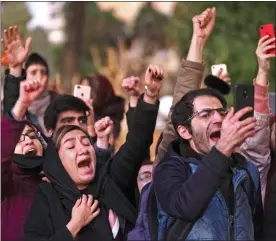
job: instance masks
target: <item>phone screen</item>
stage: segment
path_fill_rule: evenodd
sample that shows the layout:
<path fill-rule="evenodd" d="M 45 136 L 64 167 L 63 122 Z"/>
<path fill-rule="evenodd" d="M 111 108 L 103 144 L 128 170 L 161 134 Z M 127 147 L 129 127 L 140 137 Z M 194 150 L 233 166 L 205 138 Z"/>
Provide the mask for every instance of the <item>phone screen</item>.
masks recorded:
<path fill-rule="evenodd" d="M 235 112 L 236 112 L 246 107 L 252 107 L 254 110 L 254 86 L 252 85 L 248 85 L 236 84 L 234 87 L 234 106 Z M 253 117 L 254 116 L 254 112 L 252 111 L 240 119 L 243 120 L 249 117 Z"/>

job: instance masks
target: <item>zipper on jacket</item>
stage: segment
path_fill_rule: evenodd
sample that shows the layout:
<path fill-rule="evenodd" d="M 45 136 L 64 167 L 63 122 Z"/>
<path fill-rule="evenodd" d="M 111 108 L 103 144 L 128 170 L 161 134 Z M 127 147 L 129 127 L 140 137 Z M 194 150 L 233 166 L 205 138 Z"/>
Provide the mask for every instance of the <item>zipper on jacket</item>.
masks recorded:
<path fill-rule="evenodd" d="M 232 240 L 234 241 L 235 239 L 235 235 L 234 237 L 235 231 L 235 214 L 236 198 L 236 194 L 234 189 L 234 185 L 233 188 L 233 205 L 232 214 L 230 209 L 229 212 L 230 216 L 229 214 L 230 230 L 230 240 L 232 241 Z M 238 171 L 234 168 L 231 168 L 233 172 L 233 179 L 234 177 L 237 172 Z"/>
<path fill-rule="evenodd" d="M 229 215 L 230 230 L 230 240 L 232 240 L 230 241 L 235 240 L 234 237 L 234 215 Z"/>

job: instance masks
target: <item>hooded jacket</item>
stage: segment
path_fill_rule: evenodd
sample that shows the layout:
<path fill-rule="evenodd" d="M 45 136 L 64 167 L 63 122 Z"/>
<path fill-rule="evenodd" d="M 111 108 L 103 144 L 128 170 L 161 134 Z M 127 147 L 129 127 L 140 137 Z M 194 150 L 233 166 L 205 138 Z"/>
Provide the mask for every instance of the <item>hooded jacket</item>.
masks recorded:
<path fill-rule="evenodd" d="M 99 200 L 101 212 L 92 222 L 81 230 L 77 237 L 79 241 L 91 239 L 92 240 L 113 240 L 112 232 L 108 223 L 108 210 L 111 209 L 118 215 L 120 226 L 120 236 L 117 240 L 123 240 L 127 233 L 134 226 L 137 214 L 134 195 L 137 174 L 146 154 L 148 149 L 152 142 L 152 137 L 158 111 L 158 104 L 154 105 L 148 104 L 139 99 L 133 123 L 133 129 L 129 131 L 125 144 L 119 150 L 114 157 L 104 165 L 97 164 L 95 178 L 84 192 L 86 194 L 91 194 Z M 56 241 L 63 240 L 73 240 L 70 231 L 65 227 L 70 220 L 72 208 L 76 201 L 83 192 L 79 191 L 63 167 L 52 141 L 49 141 L 46 153 L 46 159 L 44 168 L 45 174 L 52 183 L 44 183 L 39 186 L 35 199 L 25 226 L 25 241 L 48 240 Z"/>

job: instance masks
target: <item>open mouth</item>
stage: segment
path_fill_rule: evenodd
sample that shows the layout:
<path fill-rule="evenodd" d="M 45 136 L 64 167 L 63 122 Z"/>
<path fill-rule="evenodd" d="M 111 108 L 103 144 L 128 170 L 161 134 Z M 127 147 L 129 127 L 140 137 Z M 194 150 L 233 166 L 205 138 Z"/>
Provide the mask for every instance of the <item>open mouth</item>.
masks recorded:
<path fill-rule="evenodd" d="M 81 160 L 78 164 L 78 168 L 89 167 L 90 169 L 91 161 L 89 157 L 88 159 L 86 159 L 82 161 Z"/>
<path fill-rule="evenodd" d="M 210 134 L 210 138 L 213 142 L 217 142 L 220 138 L 221 133 L 219 132 L 221 131 L 216 131 Z"/>
<path fill-rule="evenodd" d="M 28 150 L 25 154 L 27 156 L 36 156 L 37 152 L 37 150 L 33 149 Z"/>

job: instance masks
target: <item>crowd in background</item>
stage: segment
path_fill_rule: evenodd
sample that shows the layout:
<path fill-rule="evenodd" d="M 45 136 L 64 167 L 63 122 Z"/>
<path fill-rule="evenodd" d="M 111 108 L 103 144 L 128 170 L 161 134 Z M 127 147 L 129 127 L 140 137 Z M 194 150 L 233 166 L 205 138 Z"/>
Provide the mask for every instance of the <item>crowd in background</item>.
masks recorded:
<path fill-rule="evenodd" d="M 106 77 L 98 73 L 91 74 L 82 78 L 78 84 L 91 87 L 90 99 L 88 100 L 50 90 L 48 83 L 50 71 L 46 60 L 39 53 L 30 53 L 32 38 L 22 40 L 17 26 L 13 26 L 3 32 L 2 47 L 9 59 L 9 67 L 5 72 L 5 83 L 3 91 L 1 130 L 1 230 L 2 240 L 24 240 L 28 241 L 57 240 L 209 240 L 272 240 L 276 235 L 276 185 L 275 158 L 276 154 L 275 133 L 276 119 L 271 113 L 268 91 L 271 59 L 275 57 L 275 37 L 263 36 L 256 45 L 256 55 L 258 63 L 257 76 L 251 81 L 254 88 L 254 108 L 246 107 L 237 111 L 227 105 L 224 88 L 230 88 L 230 75 L 219 70 L 213 80 L 217 85 L 203 87 L 204 74 L 203 51 L 213 31 L 216 19 L 216 8 L 209 8 L 192 18 L 193 32 L 188 53 L 182 61 L 172 98 L 166 96 L 160 104 L 159 95 L 165 75 L 162 67 L 152 64 L 145 70 L 144 91 L 140 91 L 141 79 L 134 76 L 122 80 L 122 87 L 129 98 L 126 116 L 128 131 L 124 144 L 115 150 L 114 145 L 119 136 L 125 112 L 125 99 L 116 95 L 111 83 Z M 154 157 L 149 153 L 156 127 L 161 130 Z M 255 116 L 245 117 L 253 112 Z M 256 71 L 252 69 L 252 79 Z"/>

